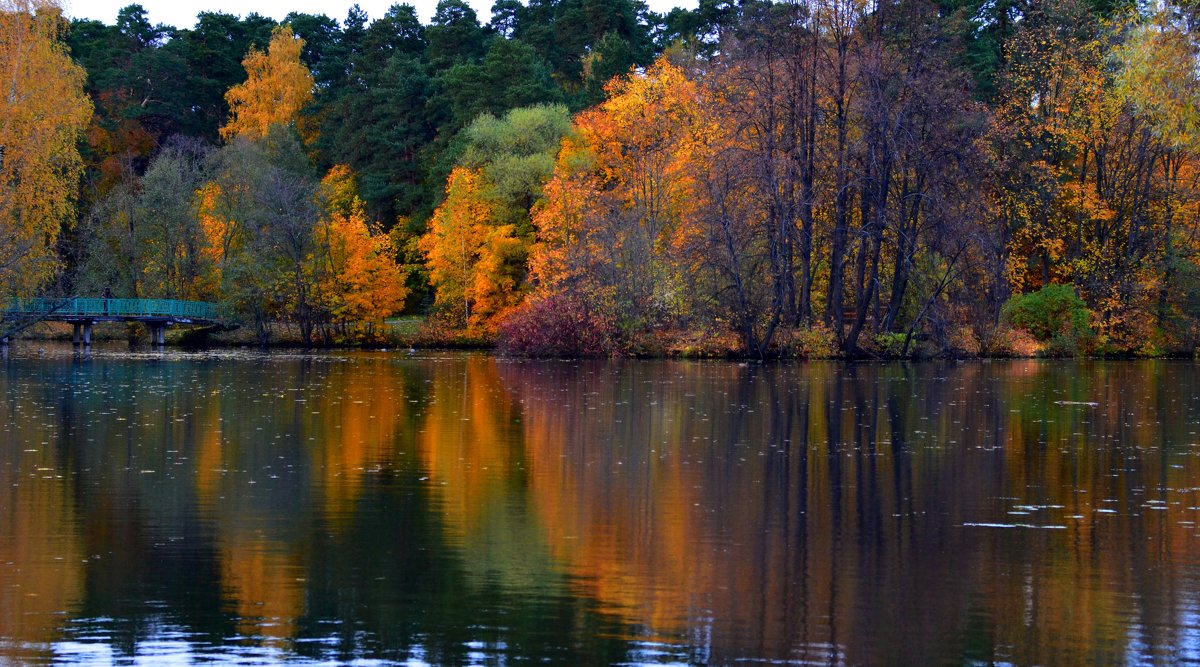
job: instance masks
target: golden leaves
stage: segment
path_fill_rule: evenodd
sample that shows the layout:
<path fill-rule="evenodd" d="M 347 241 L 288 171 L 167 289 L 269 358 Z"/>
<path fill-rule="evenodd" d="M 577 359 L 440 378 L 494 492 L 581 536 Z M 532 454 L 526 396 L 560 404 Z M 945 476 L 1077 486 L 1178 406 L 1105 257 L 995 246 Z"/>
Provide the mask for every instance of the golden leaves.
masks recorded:
<path fill-rule="evenodd" d="M 318 278 L 318 291 L 335 321 L 342 323 L 377 324 L 402 309 L 408 293 L 404 273 L 396 261 L 391 239 L 368 222 L 363 204 L 356 191 L 352 172 L 346 165 L 335 165 L 322 181 L 326 191 L 328 215 L 319 222 L 315 231 L 318 256 L 314 258 Z"/>
<path fill-rule="evenodd" d="M 681 280 L 686 262 L 680 251 L 692 234 L 696 210 L 704 204 L 696 186 L 697 161 L 703 158 L 706 142 L 712 139 L 697 84 L 685 71 L 661 58 L 643 72 L 615 79 L 605 87 L 609 97 L 602 105 L 577 115 L 573 134 L 563 141 L 552 180 L 544 189 L 544 199 L 533 214 L 539 237 L 530 257 L 531 274 L 543 290 L 552 291 L 581 278 L 604 283 L 591 285 L 590 290 L 615 290 L 634 316 L 644 316 L 649 308 L 672 308 L 683 290 Z"/>
<path fill-rule="evenodd" d="M 83 165 L 75 143 L 91 117 L 93 106 L 83 90 L 85 71 L 71 60 L 61 38 L 64 25 L 60 7 L 52 0 L 0 0 L 0 65 L 2 93 L 0 97 L 0 290 L 23 295 L 32 292 L 54 273 L 57 263 L 54 251 L 60 228 L 73 219 L 75 195 Z"/>
<path fill-rule="evenodd" d="M 453 313 L 456 320 L 461 313 L 461 323 L 466 324 L 470 322 L 476 294 L 478 263 L 489 243 L 493 230 L 490 224 L 491 206 L 485 197 L 486 181 L 480 170 L 456 166 L 452 171 L 447 184 L 445 201 L 435 212 L 429 223 L 429 232 L 420 239 L 420 248 L 426 255 L 432 284 L 436 290 L 435 302 Z"/>
<path fill-rule="evenodd" d="M 1170 146 L 1194 149 L 1200 146 L 1200 75 L 1196 70 L 1196 46 L 1188 35 L 1160 15 L 1152 24 L 1133 27 L 1128 39 L 1114 54 L 1121 68 L 1115 83 L 1123 102 L 1127 102 L 1152 122 L 1156 131 Z"/>
<path fill-rule="evenodd" d="M 226 91 L 226 100 L 230 107 L 230 120 L 219 132 L 226 140 L 239 136 L 258 138 L 266 135 L 270 125 L 293 123 L 303 107 L 312 99 L 314 81 L 308 69 L 299 58 L 305 41 L 294 36 L 290 26 L 282 25 L 273 30 L 267 53 L 252 49 L 243 61 L 248 77 L 245 82 Z"/>

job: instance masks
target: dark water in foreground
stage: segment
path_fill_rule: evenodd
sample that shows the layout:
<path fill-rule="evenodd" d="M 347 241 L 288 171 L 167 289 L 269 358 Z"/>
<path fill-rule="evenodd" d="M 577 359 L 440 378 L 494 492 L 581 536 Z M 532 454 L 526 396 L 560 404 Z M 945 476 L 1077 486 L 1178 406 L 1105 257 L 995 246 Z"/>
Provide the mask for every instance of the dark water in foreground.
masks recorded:
<path fill-rule="evenodd" d="M 1176 664 L 1200 660 L 1200 367 L 1191 362 L 1034 362 L 892 365 L 809 364 L 777 366 L 674 362 L 532 362 L 453 354 L 132 355 L 102 349 L 83 360 L 58 347 L 42 356 L 29 346 L 16 349 L 0 370 L 0 663 L 137 664 L 237 663 L 570 664 Z"/>

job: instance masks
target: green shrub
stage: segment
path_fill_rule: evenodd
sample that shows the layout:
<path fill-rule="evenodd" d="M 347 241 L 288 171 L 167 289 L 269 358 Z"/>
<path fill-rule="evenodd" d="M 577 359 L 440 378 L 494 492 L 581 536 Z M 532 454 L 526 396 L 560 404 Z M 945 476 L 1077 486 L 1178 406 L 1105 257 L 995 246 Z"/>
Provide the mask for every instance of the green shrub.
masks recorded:
<path fill-rule="evenodd" d="M 1035 292 L 1018 295 L 1010 298 L 1003 308 L 1004 317 L 1012 325 L 1028 332 L 1038 341 L 1047 344 L 1046 351 L 1052 354 L 1073 354 L 1087 351 L 1094 341 L 1095 335 L 1090 325 L 1092 313 L 1070 285 L 1048 285 Z"/>
<path fill-rule="evenodd" d="M 874 345 L 877 351 L 883 356 L 891 358 L 899 358 L 904 356 L 904 350 L 907 334 L 905 333 L 884 332 L 874 335 Z"/>

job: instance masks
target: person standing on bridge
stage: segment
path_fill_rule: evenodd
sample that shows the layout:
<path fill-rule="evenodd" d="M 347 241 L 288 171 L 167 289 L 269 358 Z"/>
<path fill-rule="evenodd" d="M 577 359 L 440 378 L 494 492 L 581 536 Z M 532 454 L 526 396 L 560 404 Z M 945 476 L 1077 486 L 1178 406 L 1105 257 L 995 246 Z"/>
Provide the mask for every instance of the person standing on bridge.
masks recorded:
<path fill-rule="evenodd" d="M 105 286 L 102 297 L 105 299 L 104 306 L 104 313 L 107 315 L 109 312 L 109 302 L 113 297 L 113 293 L 110 286 Z"/>

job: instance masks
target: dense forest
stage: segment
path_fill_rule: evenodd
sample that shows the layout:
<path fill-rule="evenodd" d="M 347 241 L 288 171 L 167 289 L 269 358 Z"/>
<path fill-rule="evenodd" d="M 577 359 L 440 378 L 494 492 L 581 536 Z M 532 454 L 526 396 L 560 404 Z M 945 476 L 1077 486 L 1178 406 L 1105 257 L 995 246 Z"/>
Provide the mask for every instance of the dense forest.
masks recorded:
<path fill-rule="evenodd" d="M 698 7 L 657 15 L 637 0 L 498 0 L 482 20 L 463 0 L 441 0 L 427 25 L 404 3 L 375 18 L 354 7 L 344 19 L 293 13 L 280 23 L 258 15 L 200 14 L 192 29 L 151 24 L 138 4 L 122 9 L 113 24 L 65 19 L 53 0 L 0 0 L 0 64 L 10 93 L 0 103 L 0 282 L 8 296 L 95 294 L 213 300 L 266 343 L 285 323 L 307 344 L 386 338 L 389 316 L 417 314 L 445 340 L 493 340 L 508 352 L 535 354 L 741 354 L 752 356 L 967 354 L 1188 354 L 1200 344 L 1200 136 L 1199 7 L 1092 0 L 701 1 Z"/>

